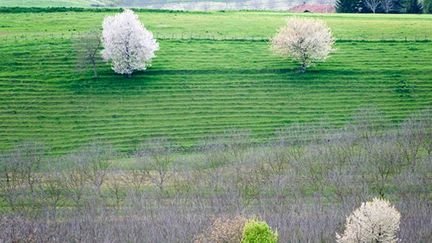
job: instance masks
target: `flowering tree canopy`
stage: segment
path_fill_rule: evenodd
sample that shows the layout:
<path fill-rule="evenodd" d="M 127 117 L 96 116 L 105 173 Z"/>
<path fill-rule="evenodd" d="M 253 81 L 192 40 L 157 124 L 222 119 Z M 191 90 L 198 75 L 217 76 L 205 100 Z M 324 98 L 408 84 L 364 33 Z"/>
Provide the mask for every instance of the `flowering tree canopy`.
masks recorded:
<path fill-rule="evenodd" d="M 137 15 L 131 10 L 126 10 L 122 13 L 112 16 L 108 16 L 104 18 L 102 37 L 104 49 L 101 54 L 106 61 L 112 60 L 112 69 L 117 73 L 131 75 L 136 70 L 145 70 L 150 64 L 151 59 L 155 56 L 155 51 L 159 50 L 159 45 L 153 37 L 153 34 L 145 28 L 139 20 Z"/>
<path fill-rule="evenodd" d="M 296 61 L 300 62 L 301 66 L 300 71 L 305 72 L 307 67 L 310 67 L 314 62 L 326 60 L 333 49 L 334 41 L 331 30 L 323 21 L 314 19 L 290 18 L 288 21 L 286 26 L 282 27 L 276 35 L 271 40 L 271 46 L 274 53 L 283 57 L 289 57 Z"/>
<path fill-rule="evenodd" d="M 342 236 L 336 234 L 337 242 L 340 243 L 365 242 L 377 242 L 396 243 L 397 239 L 396 235 L 399 229 L 399 224 L 401 215 L 388 201 L 376 198 L 369 202 L 364 203 L 349 216 L 346 220 L 345 231 Z"/>

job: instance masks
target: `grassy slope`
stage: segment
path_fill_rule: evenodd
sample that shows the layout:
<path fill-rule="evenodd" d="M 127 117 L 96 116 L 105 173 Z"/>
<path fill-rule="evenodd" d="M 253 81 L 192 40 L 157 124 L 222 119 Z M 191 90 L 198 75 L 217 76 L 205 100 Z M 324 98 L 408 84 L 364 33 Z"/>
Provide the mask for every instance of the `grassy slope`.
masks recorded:
<path fill-rule="evenodd" d="M 129 2 L 122 0 L 0 0 L 0 7 L 89 7 L 93 4 L 100 4 L 102 5 L 107 4 Z M 133 1 L 134 5 L 133 6 L 139 5 L 140 2 L 148 4 L 160 3 L 160 0 L 142 0 L 140 1 Z M 180 2 L 177 0 L 168 0 L 167 3 L 174 2 Z M 222 2 L 225 0 L 212 0 L 215 2 Z M 179 1 L 182 2 L 193 2 L 191 1 Z M 200 2 L 200 0 L 196 0 L 196 2 Z M 207 1 L 213 1 L 209 0 Z"/>
<path fill-rule="evenodd" d="M 0 0 L 0 6 L 13 7 L 88 7 L 92 4 L 115 4 L 133 6 L 141 6 L 144 4 L 154 4 L 161 3 L 161 0 Z M 221 2 L 225 3 L 225 0 L 164 0 L 163 3 L 179 3 L 202 2 Z M 232 1 L 232 0 L 228 2 L 244 2 L 248 0 L 240 0 Z M 306 1 L 309 2 L 314 2 L 312 1 Z"/>
<path fill-rule="evenodd" d="M 189 34 L 233 37 L 242 36 L 271 37 L 280 26 L 284 24 L 287 17 L 293 15 L 282 12 L 240 12 L 180 13 L 146 12 L 141 14 L 141 18 L 147 27 L 156 33 L 167 34 Z M 373 15 L 343 14 L 333 15 L 303 14 L 302 16 L 318 17 L 326 20 L 338 39 L 403 39 L 407 37 L 411 39 L 416 38 L 422 39 L 427 38 L 432 38 L 432 15 Z M 20 34 L 70 34 L 73 30 L 82 31 L 100 27 L 103 17 L 112 13 L 80 13 L 70 12 L 68 13 L 25 14 L 0 14 L 0 33 L 9 35 Z"/>
<path fill-rule="evenodd" d="M 0 3 L 0 7 L 90 7 L 92 3 L 93 4 L 104 4 L 114 2 L 110 0 L 1 0 Z"/>
<path fill-rule="evenodd" d="M 27 138 L 45 141 L 59 152 L 73 148 L 96 137 L 112 143 L 122 150 L 130 150 L 143 138 L 153 136 L 167 136 L 175 138 L 184 145 L 191 145 L 204 136 L 233 128 L 250 129 L 256 139 L 266 139 L 277 129 L 296 122 L 302 122 L 318 125 L 323 119 L 334 125 L 344 125 L 357 109 L 372 104 L 384 111 L 388 121 L 399 121 L 415 110 L 429 107 L 432 103 L 432 42 L 421 42 L 343 41 L 336 44 L 337 51 L 327 62 L 318 66 L 305 75 L 296 73 L 294 64 L 273 56 L 269 51 L 267 43 L 254 41 L 161 40 L 161 49 L 150 71 L 136 74 L 131 80 L 113 74 L 108 65 L 103 64 L 99 66 L 100 79 L 92 80 L 90 73 L 76 74 L 73 67 L 73 56 L 68 39 L 51 38 L 50 34 L 70 33 L 70 30 L 83 31 L 97 26 L 105 14 L 89 13 L 79 13 L 55 14 L 0 14 L 0 23 L 8 23 L 1 28 L 0 65 L 3 69 L 0 73 L 0 147 L 5 147 L 16 141 Z M 269 37 L 274 33 L 275 28 L 283 23 L 285 14 L 248 12 L 199 14 L 195 13 L 151 13 L 141 13 L 142 19 L 150 29 L 164 35 L 176 34 L 184 32 L 195 35 L 224 36 L 252 36 Z M 382 37 L 392 39 L 404 39 L 405 35 L 432 38 L 431 16 L 402 16 L 330 15 L 324 17 L 334 29 L 336 37 L 348 40 L 360 38 L 374 40 Z M 406 82 L 412 90 L 410 94 L 397 93 L 402 81 Z M 21 33 L 42 36 L 34 39 L 27 38 L 15 40 L 13 36 Z"/>

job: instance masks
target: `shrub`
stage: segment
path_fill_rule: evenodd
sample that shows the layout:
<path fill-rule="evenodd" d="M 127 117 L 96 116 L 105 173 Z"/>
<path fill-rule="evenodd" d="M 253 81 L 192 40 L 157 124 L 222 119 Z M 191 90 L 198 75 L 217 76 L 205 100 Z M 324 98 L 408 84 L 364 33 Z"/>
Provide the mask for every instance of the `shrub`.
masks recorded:
<path fill-rule="evenodd" d="M 351 214 L 346 220 L 345 231 L 342 236 L 336 233 L 337 242 L 341 243 L 362 242 L 381 242 L 390 243 L 399 241 L 396 236 L 399 229 L 400 214 L 388 201 L 376 198 L 375 198 L 370 202 L 362 203 L 362 205 Z"/>
<path fill-rule="evenodd" d="M 217 218 L 213 223 L 204 233 L 195 238 L 195 243 L 203 243 L 207 242 L 218 243 L 227 243 L 225 242 L 234 243 L 240 243 L 242 238 L 243 229 L 247 219 L 241 216 L 237 216 L 233 218 L 229 218 L 225 217 Z"/>
<path fill-rule="evenodd" d="M 249 220 L 245 225 L 243 230 L 243 234 L 242 243 L 276 243 L 278 240 L 278 236 L 277 232 L 273 232 L 266 222 L 262 221 L 254 220 Z"/>

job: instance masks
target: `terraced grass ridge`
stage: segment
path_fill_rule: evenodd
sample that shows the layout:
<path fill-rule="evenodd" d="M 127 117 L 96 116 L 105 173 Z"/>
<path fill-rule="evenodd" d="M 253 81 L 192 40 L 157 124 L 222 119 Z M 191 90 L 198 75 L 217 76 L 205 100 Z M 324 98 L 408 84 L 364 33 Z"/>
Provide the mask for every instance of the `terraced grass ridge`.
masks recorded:
<path fill-rule="evenodd" d="M 305 74 L 298 73 L 296 64 L 272 55 L 267 41 L 291 14 L 280 12 L 160 12 L 144 11 L 139 14 L 144 24 L 159 37 L 160 49 L 150 69 L 133 75 L 130 79 L 113 73 L 109 65 L 101 61 L 98 66 L 99 78 L 93 80 L 91 70 L 80 74 L 75 71 L 75 57 L 71 40 L 80 33 L 100 27 L 103 17 L 112 13 L 99 13 L 87 12 L 0 14 L 0 148 L 4 149 L 21 140 L 35 140 L 43 142 L 52 148 L 53 153 L 64 153 L 95 139 L 110 143 L 122 151 L 132 151 L 140 141 L 150 137 L 167 136 L 186 147 L 194 145 L 204 137 L 233 129 L 249 129 L 255 141 L 264 141 L 273 136 L 276 130 L 297 123 L 318 126 L 324 122 L 332 126 L 340 127 L 350 122 L 357 110 L 366 106 L 374 106 L 381 110 L 387 122 L 394 125 L 415 111 L 432 106 L 432 15 L 301 15 L 325 19 L 337 38 L 336 51 L 327 62 L 312 68 Z"/>

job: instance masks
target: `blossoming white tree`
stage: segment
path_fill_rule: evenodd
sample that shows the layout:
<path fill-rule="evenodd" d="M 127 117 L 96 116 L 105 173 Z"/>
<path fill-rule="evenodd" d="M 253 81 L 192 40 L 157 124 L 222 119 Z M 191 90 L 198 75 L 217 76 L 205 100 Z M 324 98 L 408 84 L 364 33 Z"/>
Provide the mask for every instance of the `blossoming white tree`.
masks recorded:
<path fill-rule="evenodd" d="M 101 54 L 106 61 L 112 60 L 112 68 L 116 73 L 128 75 L 130 77 L 135 70 L 145 70 L 150 64 L 151 59 L 155 57 L 155 52 L 159 49 L 159 45 L 153 37 L 153 34 L 145 28 L 139 20 L 137 15 L 131 10 L 126 10 L 122 13 L 112 16 L 108 16 L 104 18 L 102 37 L 104 49 Z"/>
<path fill-rule="evenodd" d="M 398 240 L 396 235 L 399 229 L 400 218 L 400 214 L 388 201 L 376 198 L 369 202 L 364 203 L 349 216 L 346 220 L 345 231 L 342 236 L 336 233 L 337 242 L 340 243 L 369 242 L 377 242 L 394 243 Z"/>
<path fill-rule="evenodd" d="M 334 40 L 331 30 L 324 21 L 313 19 L 291 18 L 288 21 L 286 26 L 282 27 L 276 35 L 271 40 L 271 47 L 274 53 L 283 57 L 288 57 L 301 63 L 300 71 L 303 72 L 315 62 L 325 60 L 333 50 Z"/>

